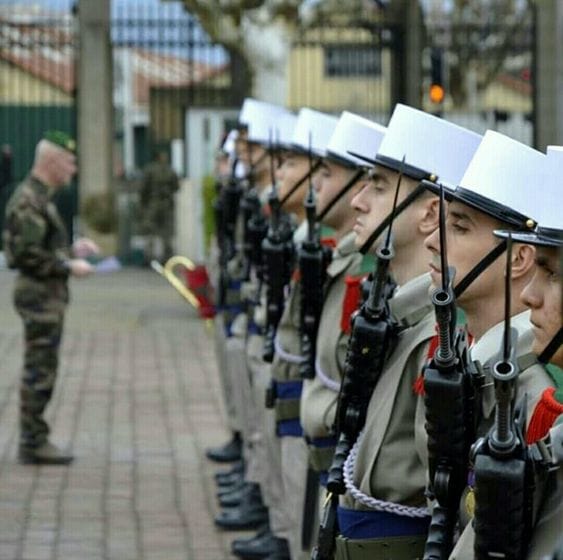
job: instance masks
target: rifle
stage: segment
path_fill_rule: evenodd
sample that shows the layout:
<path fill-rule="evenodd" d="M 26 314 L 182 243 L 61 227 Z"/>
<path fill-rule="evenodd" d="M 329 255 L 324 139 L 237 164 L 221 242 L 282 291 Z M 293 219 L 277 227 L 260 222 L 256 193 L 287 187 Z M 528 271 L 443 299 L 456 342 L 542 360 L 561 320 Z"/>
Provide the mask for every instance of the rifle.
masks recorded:
<path fill-rule="evenodd" d="M 308 225 L 308 233 L 298 252 L 298 263 L 301 274 L 301 314 L 300 319 L 301 353 L 305 360 L 299 367 L 299 374 L 302 379 L 311 379 L 315 377 L 316 340 L 323 304 L 323 290 L 326 278 L 327 267 L 332 257 L 332 252 L 321 244 L 320 233 L 320 228 L 316 221 L 316 204 L 311 175 L 309 175 L 309 191 L 304 203 Z M 310 171 L 313 167 L 311 150 L 309 147 L 309 163 Z"/>
<path fill-rule="evenodd" d="M 448 267 L 447 257 L 444 190 L 440 186 L 440 212 L 439 219 L 442 286 L 434 291 L 432 297 L 438 328 L 439 345 L 429 366 L 424 373 L 426 428 L 428 435 L 429 483 L 427 495 L 436 499 L 424 552 L 424 560 L 447 559 L 453 547 L 453 540 L 460 498 L 466 485 L 470 447 L 475 440 L 477 395 L 477 370 L 469 361 L 466 329 L 456 329 L 457 316 L 453 283 L 455 269 Z"/>
<path fill-rule="evenodd" d="M 227 268 L 228 262 L 234 257 L 236 250 L 236 229 L 241 195 L 243 191 L 239 181 L 237 180 L 235 172 L 238 160 L 234 159 L 231 171 L 231 176 L 227 184 L 221 190 L 221 195 L 215 207 L 216 217 L 218 220 L 218 237 L 220 253 L 219 257 L 220 269 L 219 304 L 222 308 L 226 303 L 226 298 L 229 282 L 229 276 Z"/>
<path fill-rule="evenodd" d="M 243 279 L 247 281 L 250 277 L 251 268 L 254 267 L 259 273 L 262 262 L 261 244 L 266 235 L 268 226 L 265 218 L 262 212 L 260 199 L 254 183 L 255 167 L 266 157 L 265 153 L 258 161 L 251 165 L 250 171 L 248 175 L 248 187 L 242 199 L 241 206 L 244 226 L 243 235 L 243 246 L 244 262 Z"/>
<path fill-rule="evenodd" d="M 523 560 L 526 556 L 531 533 L 533 513 L 534 467 L 525 439 L 525 405 L 519 407 L 520 411 L 515 414 L 514 405 L 519 370 L 515 354 L 518 332 L 510 324 L 511 276 L 511 260 L 512 238 L 510 233 L 508 237 L 505 288 L 505 327 L 499 360 L 492 366 L 492 376 L 494 380 L 496 405 L 494 425 L 486 437 L 482 438 L 475 444 L 474 451 L 475 492 L 476 504 L 474 523 L 475 535 L 474 551 L 476 560 L 489 559 L 494 557 L 508 560 Z M 502 503 L 502 511 L 498 510 Z"/>
<path fill-rule="evenodd" d="M 243 267 L 242 280 L 247 282 L 250 278 L 250 274 L 252 262 L 253 245 L 252 238 L 249 226 L 250 221 L 255 213 L 260 211 L 260 203 L 256 189 L 254 185 L 254 167 L 251 162 L 249 172 L 247 177 L 248 183 L 247 189 L 242 197 L 240 204 L 240 210 L 242 215 L 243 227 L 243 241 L 242 245 L 243 263 Z M 252 163 L 252 158 L 249 159 Z"/>
<path fill-rule="evenodd" d="M 269 363 L 273 361 L 275 351 L 274 344 L 277 328 L 283 312 L 285 295 L 284 293 L 285 287 L 290 281 L 294 258 L 294 248 L 292 236 L 292 230 L 288 223 L 282 219 L 281 210 L 281 204 L 278 195 L 275 177 L 273 148 L 271 140 L 270 143 L 272 188 L 269 196 L 270 222 L 266 236 L 262 243 L 263 275 L 266 286 L 267 305 L 266 310 L 266 330 L 264 338 L 263 360 Z"/>
<path fill-rule="evenodd" d="M 344 464 L 353 446 L 365 424 L 368 406 L 373 392 L 381 376 L 386 359 L 394 348 L 399 330 L 390 313 L 389 300 L 393 295 L 396 285 L 389 275 L 389 265 L 394 255 L 392 244 L 392 229 L 393 217 L 397 207 L 398 195 L 403 174 L 402 167 L 398 179 L 390 222 L 384 244 L 376 251 L 376 266 L 369 289 L 367 298 L 352 319 L 352 331 L 348 344 L 343 379 L 340 390 L 335 421 L 338 438 L 334 456 L 328 474 L 327 488 L 328 494 L 319 531 L 318 543 L 313 552 L 312 560 L 332 560 L 334 553 L 336 535 L 338 531 L 337 510 L 340 495 L 345 494 Z"/>

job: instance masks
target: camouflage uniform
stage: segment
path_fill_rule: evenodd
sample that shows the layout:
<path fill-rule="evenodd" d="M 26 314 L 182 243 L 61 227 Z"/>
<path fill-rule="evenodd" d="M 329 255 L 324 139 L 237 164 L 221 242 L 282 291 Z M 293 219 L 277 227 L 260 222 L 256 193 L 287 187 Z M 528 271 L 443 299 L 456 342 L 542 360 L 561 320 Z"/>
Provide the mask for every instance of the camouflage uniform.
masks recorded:
<path fill-rule="evenodd" d="M 144 233 L 152 237 L 156 236 L 162 239 L 164 253 L 163 258 L 166 259 L 172 256 L 172 237 L 174 233 L 174 195 L 179 189 L 178 177 L 167 163 L 156 161 L 148 164 L 144 169 L 140 195 L 140 199 L 143 216 Z M 152 238 L 149 249 L 150 258 L 155 257 Z"/>
<path fill-rule="evenodd" d="M 32 448 L 39 447 L 47 441 L 49 428 L 43 418 L 43 413 L 52 395 L 57 373 L 58 356 L 63 327 L 64 312 L 69 299 L 67 282 L 69 273 L 68 262 L 70 254 L 67 232 L 54 204 L 50 199 L 53 191 L 31 175 L 20 184 L 8 202 L 3 236 L 5 253 L 9 266 L 19 270 L 14 289 L 14 303 L 16 310 L 23 319 L 25 340 L 23 373 L 20 392 L 21 446 Z"/>

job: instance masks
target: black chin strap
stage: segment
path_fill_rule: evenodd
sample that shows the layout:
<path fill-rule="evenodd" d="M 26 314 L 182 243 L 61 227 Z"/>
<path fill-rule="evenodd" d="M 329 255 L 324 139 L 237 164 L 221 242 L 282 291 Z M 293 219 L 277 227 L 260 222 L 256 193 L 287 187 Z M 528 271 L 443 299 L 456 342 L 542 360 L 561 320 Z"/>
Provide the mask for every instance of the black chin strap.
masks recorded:
<path fill-rule="evenodd" d="M 317 160 L 309 170 L 306 175 L 301 178 L 290 190 L 280 201 L 280 206 L 281 208 L 284 204 L 311 175 L 315 173 L 315 171 L 319 168 L 321 164 L 321 160 Z"/>
<path fill-rule="evenodd" d="M 397 217 L 419 196 L 426 191 L 426 187 L 420 182 L 415 189 L 396 207 L 394 213 L 389 214 L 374 231 L 358 251 L 364 255 L 368 252 L 373 244 L 386 228 L 390 225 L 391 221 Z"/>
<path fill-rule="evenodd" d="M 507 240 L 503 240 L 480 261 L 454 288 L 454 294 L 457 300 L 463 292 L 470 286 L 477 277 L 505 252 L 507 245 Z"/>
<path fill-rule="evenodd" d="M 325 218 L 328 213 L 334 206 L 353 186 L 365 173 L 365 170 L 359 169 L 332 200 L 328 204 L 323 210 L 322 212 L 318 214 L 316 218 L 317 222 L 321 222 Z"/>
<path fill-rule="evenodd" d="M 563 343 L 563 327 L 560 327 L 559 331 L 555 335 L 550 342 L 538 357 L 538 361 L 544 364 L 547 364 Z"/>

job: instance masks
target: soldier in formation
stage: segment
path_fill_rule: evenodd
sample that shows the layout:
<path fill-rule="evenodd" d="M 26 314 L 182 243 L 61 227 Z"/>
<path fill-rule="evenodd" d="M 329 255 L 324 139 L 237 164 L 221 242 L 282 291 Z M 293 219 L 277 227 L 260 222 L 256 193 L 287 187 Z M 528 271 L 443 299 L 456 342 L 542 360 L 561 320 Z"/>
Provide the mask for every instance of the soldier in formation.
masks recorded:
<path fill-rule="evenodd" d="M 222 529 L 257 529 L 256 536 L 233 541 L 233 554 L 242 558 L 342 560 L 367 559 L 533 559 L 553 555 L 562 532 L 562 425 L 557 419 L 563 414 L 561 279 L 559 264 L 563 226 L 558 208 L 563 192 L 563 149 L 550 146 L 546 155 L 491 130 L 483 136 L 405 105 L 396 105 L 387 128 L 346 111 L 338 119 L 304 107 L 295 118 L 286 109 L 247 99 L 241 113 L 245 131 L 239 133 L 238 158 L 246 162 L 247 176 L 220 190 L 219 203 L 240 209 L 218 225 L 223 250 L 221 285 L 239 294 L 236 314 L 223 298 L 221 331 L 228 334 L 227 342 L 217 347 L 230 384 L 229 403 L 241 427 L 240 453 L 232 453 L 232 441 L 213 458 L 238 460 L 231 470 L 216 474 L 223 508 L 215 523 Z M 271 171 L 259 195 L 253 170 L 266 161 Z"/>

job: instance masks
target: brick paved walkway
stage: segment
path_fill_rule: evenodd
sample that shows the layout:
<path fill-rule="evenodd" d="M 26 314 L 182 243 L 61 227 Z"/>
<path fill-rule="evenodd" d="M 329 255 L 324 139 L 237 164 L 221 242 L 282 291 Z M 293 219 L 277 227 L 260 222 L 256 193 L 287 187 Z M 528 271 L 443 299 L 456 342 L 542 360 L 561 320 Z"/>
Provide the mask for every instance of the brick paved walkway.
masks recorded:
<path fill-rule="evenodd" d="M 21 337 L 19 320 L 11 308 L 12 272 L 0 270 L 0 350 L 2 372 L 0 385 L 0 560 L 221 560 L 229 558 L 230 541 L 236 534 L 217 531 L 212 523 L 216 507 L 212 475 L 218 468 L 204 458 L 204 448 L 225 440 L 212 335 L 183 300 L 162 278 L 152 271 L 131 269 L 72 283 L 73 302 L 68 313 L 58 387 L 48 411 L 55 443 L 71 448 L 77 459 L 71 467 L 35 467 L 16 464 L 18 382 L 21 365 Z"/>

